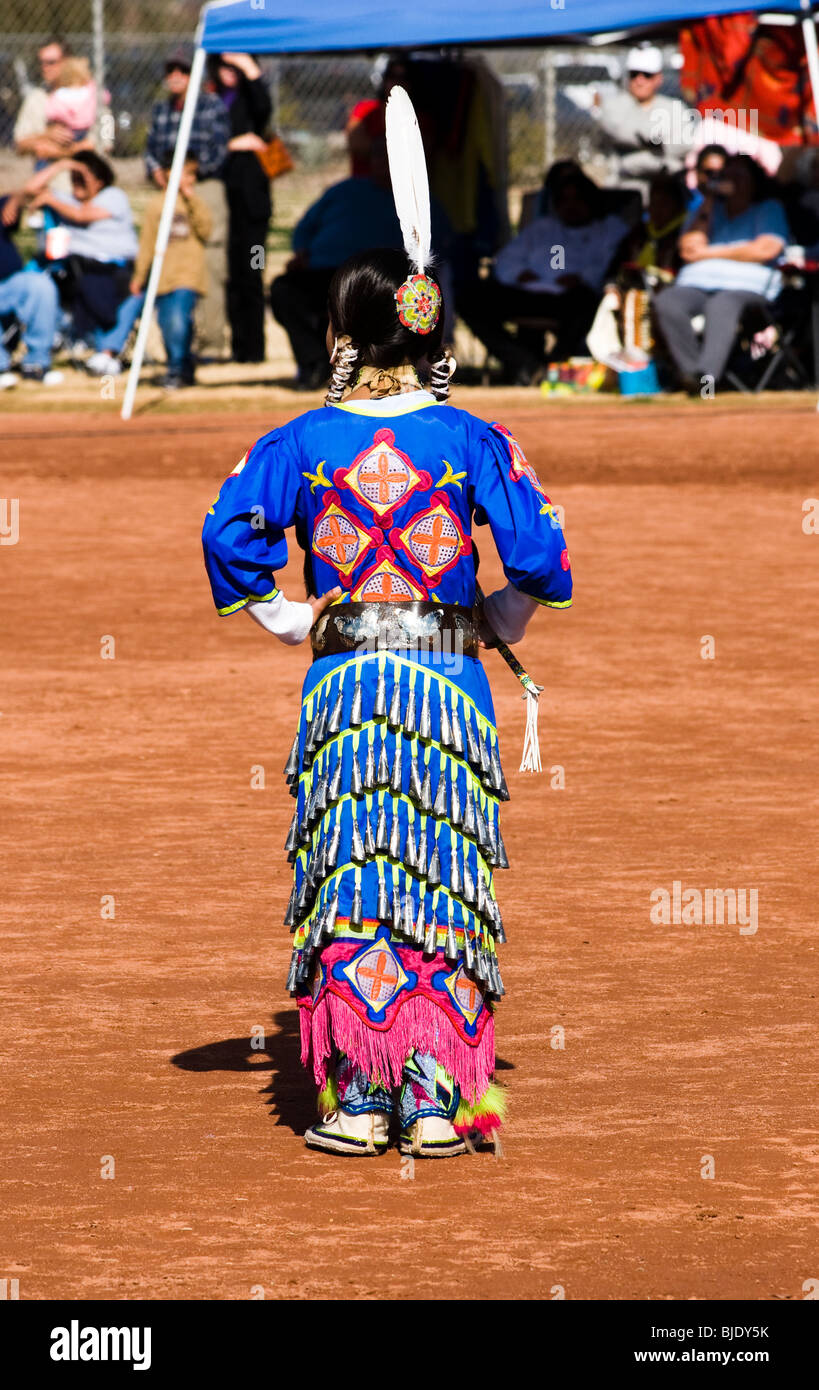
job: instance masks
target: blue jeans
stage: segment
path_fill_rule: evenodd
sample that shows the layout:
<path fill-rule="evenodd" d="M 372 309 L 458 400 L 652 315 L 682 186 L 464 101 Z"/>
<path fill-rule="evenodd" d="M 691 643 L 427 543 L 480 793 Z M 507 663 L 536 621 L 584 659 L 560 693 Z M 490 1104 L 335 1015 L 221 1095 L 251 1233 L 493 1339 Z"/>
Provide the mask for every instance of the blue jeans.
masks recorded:
<path fill-rule="evenodd" d="M 179 289 L 158 296 L 156 301 L 157 315 L 168 361 L 168 371 L 175 374 L 192 375 L 194 365 L 191 350 L 194 326 L 194 312 L 198 298 L 197 292 L 187 289 Z M 116 323 L 111 330 L 97 332 L 95 345 L 99 351 L 105 351 L 117 356 L 122 352 L 144 304 L 145 294 L 131 295 L 119 306 Z"/>
<path fill-rule="evenodd" d="M 0 316 L 13 315 L 23 325 L 23 338 L 26 349 L 24 366 L 49 369 L 57 321 L 58 301 L 56 286 L 47 272 L 19 271 L 0 282 Z M 0 371 L 6 371 L 10 364 L 9 354 L 0 337 Z"/>

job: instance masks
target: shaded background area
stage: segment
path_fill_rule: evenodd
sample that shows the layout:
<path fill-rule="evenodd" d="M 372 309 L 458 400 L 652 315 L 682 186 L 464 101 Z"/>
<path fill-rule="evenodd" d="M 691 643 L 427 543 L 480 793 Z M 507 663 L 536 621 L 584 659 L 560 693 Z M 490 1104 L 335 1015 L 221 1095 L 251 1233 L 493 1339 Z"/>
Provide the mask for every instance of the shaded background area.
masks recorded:
<path fill-rule="evenodd" d="M 305 1151 L 299 1134 L 312 1112 L 312 1085 L 297 1063 L 294 1009 L 283 990 L 290 940 L 281 922 L 289 890 L 282 847 L 291 809 L 281 781 L 308 652 L 283 650 L 240 616 L 219 621 L 211 607 L 199 549 L 200 520 L 221 482 L 253 439 L 286 416 L 275 398 L 254 397 L 242 414 L 197 414 L 160 408 L 124 428 L 114 415 L 5 415 L 4 493 L 20 500 L 19 543 L 0 548 L 5 603 L 0 727 L 5 779 L 0 1276 L 19 1278 L 21 1298 L 247 1298 L 260 1285 L 268 1298 L 553 1298 L 722 1298 L 799 1300 L 816 1269 L 816 1132 L 812 1088 L 816 1011 L 815 878 L 816 536 L 803 533 L 803 501 L 815 493 L 813 401 L 634 404 L 599 402 L 532 407 L 526 393 L 459 391 L 454 402 L 501 420 L 518 435 L 565 518 L 576 583 L 576 607 L 537 618 L 520 654 L 546 689 L 540 727 L 545 768 L 564 768 L 565 789 L 516 773 L 524 724 L 518 687 L 499 661 L 488 658 L 512 798 L 503 825 L 513 867 L 500 884 L 508 935 L 497 1036 L 511 1108 L 502 1151 L 403 1171 L 396 1151 L 363 1166 Z M 759 930 L 651 925 L 649 893 L 678 879 L 693 887 L 759 888 Z M 501 579 L 487 538 L 480 546 L 487 590 Z M 298 552 L 281 578 L 286 592 L 301 594 Z M 265 766 L 266 788 L 250 790 L 251 766 Z M 704 634 L 716 637 L 716 660 L 700 659 Z M 115 638 L 115 660 L 101 660 L 103 638 Z M 114 895 L 115 919 L 101 917 L 103 896 Z M 699 1176 L 705 1155 L 714 1158 L 714 1180 Z"/>

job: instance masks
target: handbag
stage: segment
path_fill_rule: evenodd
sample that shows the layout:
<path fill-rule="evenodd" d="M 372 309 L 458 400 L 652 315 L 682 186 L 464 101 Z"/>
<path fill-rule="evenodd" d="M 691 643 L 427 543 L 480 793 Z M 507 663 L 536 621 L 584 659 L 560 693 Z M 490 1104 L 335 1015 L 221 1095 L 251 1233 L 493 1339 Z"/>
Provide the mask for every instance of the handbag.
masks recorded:
<path fill-rule="evenodd" d="M 256 152 L 259 161 L 267 177 L 272 180 L 293 169 L 294 163 L 286 146 L 279 136 L 274 136 L 263 149 Z"/>

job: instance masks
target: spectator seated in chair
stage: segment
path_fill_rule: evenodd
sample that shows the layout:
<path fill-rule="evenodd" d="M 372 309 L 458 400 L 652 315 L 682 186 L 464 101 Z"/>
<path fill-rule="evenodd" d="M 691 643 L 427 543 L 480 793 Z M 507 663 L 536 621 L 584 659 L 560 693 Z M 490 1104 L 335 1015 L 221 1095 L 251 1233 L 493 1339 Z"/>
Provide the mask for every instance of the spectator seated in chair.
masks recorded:
<path fill-rule="evenodd" d="M 692 216 L 680 239 L 680 253 L 684 264 L 674 284 L 662 291 L 655 301 L 655 317 L 685 389 L 699 392 L 704 377 L 718 383 L 725 373 L 742 316 L 750 308 L 763 308 L 778 298 L 784 281 L 776 264 L 790 238 L 783 206 L 768 195 L 767 179 L 761 167 L 748 155 L 736 155 L 727 159 L 721 179 L 706 186 L 706 198 Z M 704 329 L 701 341 L 691 320 L 704 315 Z"/>
<path fill-rule="evenodd" d="M 51 370 L 51 359 L 58 314 L 58 297 L 55 285 L 50 275 L 35 268 L 25 270 L 13 239 L 18 226 L 23 199 L 21 194 L 13 193 L 0 198 L 0 390 L 12 388 L 22 379 L 57 386 L 62 380 L 62 374 Z M 25 356 L 20 369 L 13 368 L 8 343 L 18 330 L 22 330 Z"/>
<path fill-rule="evenodd" d="M 98 329 L 112 328 L 116 321 L 119 305 L 126 296 L 137 250 L 137 241 L 129 201 L 124 191 L 115 186 L 115 174 L 107 161 L 92 151 L 81 151 L 69 160 L 57 161 L 32 177 L 25 189 L 33 208 L 47 208 L 55 214 L 59 225 L 69 231 L 65 265 L 60 273 L 63 301 L 70 310 L 75 343 L 92 343 Z M 50 187 L 51 181 L 65 169 L 70 173 L 72 193 L 57 196 Z"/>
<path fill-rule="evenodd" d="M 473 333 L 504 366 L 506 379 L 528 385 L 544 365 L 543 339 L 546 325 L 553 327 L 557 337 L 548 358 L 558 361 L 584 351 L 586 333 L 591 325 L 608 274 L 619 261 L 621 249 L 630 229 L 617 213 L 602 214 L 599 188 L 576 166 L 566 163 L 556 175 L 547 176 L 550 211 L 536 218 L 497 254 L 490 277 L 477 282 L 461 307 L 461 315 Z M 518 320 L 537 320 L 535 327 L 523 323 L 514 334 L 503 325 Z"/>

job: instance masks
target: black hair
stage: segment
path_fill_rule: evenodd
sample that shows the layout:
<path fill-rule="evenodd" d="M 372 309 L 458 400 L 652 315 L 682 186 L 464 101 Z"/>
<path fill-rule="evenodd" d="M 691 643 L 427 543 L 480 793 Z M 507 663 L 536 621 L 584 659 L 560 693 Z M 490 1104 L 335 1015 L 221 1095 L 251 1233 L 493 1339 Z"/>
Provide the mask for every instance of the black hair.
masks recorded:
<path fill-rule="evenodd" d="M 334 332 L 339 337 L 348 336 L 358 351 L 358 365 L 382 368 L 396 367 L 405 362 L 417 363 L 426 358 L 431 361 L 439 356 L 444 332 L 444 307 L 442 302 L 436 325 L 429 334 L 414 333 L 399 321 L 395 296 L 398 289 L 414 272 L 406 252 L 392 249 L 378 249 L 356 254 L 336 270 L 329 287 L 328 308 Z M 436 276 L 428 272 L 437 285 Z"/>
<path fill-rule="evenodd" d="M 115 174 L 110 164 L 93 150 L 82 150 L 73 156 L 73 161 L 86 167 L 92 175 L 106 187 L 113 185 L 115 181 Z"/>
<path fill-rule="evenodd" d="M 60 48 L 64 57 L 69 57 L 73 56 L 73 51 L 70 44 L 63 38 L 57 35 L 51 35 L 37 46 L 37 52 L 38 54 L 46 48 L 56 46 Z"/>
<path fill-rule="evenodd" d="M 775 195 L 775 186 L 763 167 L 750 154 L 737 153 L 727 155 L 723 177 L 729 177 L 726 171 L 729 165 L 737 165 L 745 169 L 751 181 L 752 191 L 752 200 L 755 204 Z"/>
<path fill-rule="evenodd" d="M 701 169 L 706 159 L 716 155 L 720 156 L 724 160 L 728 158 L 728 152 L 724 147 L 716 143 L 711 143 L 702 147 L 698 153 L 696 159 L 696 170 Z"/>

